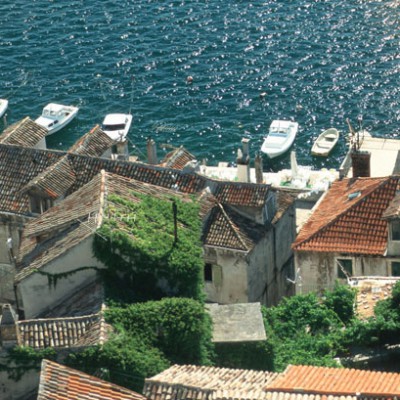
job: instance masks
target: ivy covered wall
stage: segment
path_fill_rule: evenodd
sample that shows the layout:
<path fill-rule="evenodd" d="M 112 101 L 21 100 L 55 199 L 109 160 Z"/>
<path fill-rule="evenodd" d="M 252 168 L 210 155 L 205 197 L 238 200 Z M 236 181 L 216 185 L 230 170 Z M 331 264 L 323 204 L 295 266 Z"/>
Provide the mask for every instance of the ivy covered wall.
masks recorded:
<path fill-rule="evenodd" d="M 108 195 L 104 220 L 95 238 L 93 247 L 95 256 L 108 267 L 105 273 L 105 281 L 109 290 L 108 295 L 125 302 L 153 300 L 168 296 L 186 297 L 203 300 L 203 281 L 202 277 L 203 263 L 201 241 L 201 221 L 199 215 L 199 204 L 194 200 L 183 200 L 178 197 L 155 197 L 138 193 L 133 194 L 138 201 L 127 200 L 124 196 Z"/>

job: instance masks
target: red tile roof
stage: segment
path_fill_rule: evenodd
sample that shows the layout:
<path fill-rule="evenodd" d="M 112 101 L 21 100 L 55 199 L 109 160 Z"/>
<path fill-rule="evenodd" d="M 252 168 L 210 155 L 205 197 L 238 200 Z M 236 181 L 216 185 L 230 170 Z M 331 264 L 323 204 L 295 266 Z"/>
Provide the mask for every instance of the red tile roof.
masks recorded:
<path fill-rule="evenodd" d="M 39 391 L 37 400 L 145 400 L 147 398 L 135 392 L 81 372 L 56 363 L 48 360 L 43 360 L 42 365 L 40 378 Z"/>
<path fill-rule="evenodd" d="M 387 177 L 383 178 L 368 178 L 346 179 L 334 182 L 332 186 L 301 230 L 293 246 L 294 251 L 340 252 L 350 254 L 383 255 L 386 251 L 388 231 L 387 223 L 382 217 L 396 193 L 399 183 L 399 177 Z"/>
<path fill-rule="evenodd" d="M 45 137 L 47 133 L 47 129 L 38 124 L 33 121 L 28 117 L 25 117 L 24 119 L 13 124 L 6 128 L 0 136 L 0 143 L 4 144 L 15 145 L 26 147 L 34 147 L 39 141 Z"/>
<path fill-rule="evenodd" d="M 182 146 L 175 149 L 166 155 L 164 159 L 160 162 L 160 166 L 169 168 L 182 170 L 187 164 L 187 163 L 196 159 L 194 155 L 189 152 Z"/>
<path fill-rule="evenodd" d="M 358 394 L 363 397 L 370 396 L 388 397 L 400 395 L 400 374 L 341 368 L 332 368 L 309 366 L 299 366 L 289 365 L 285 371 L 269 384 L 267 384 L 266 390 L 270 391 L 272 390 L 313 394 L 340 395 L 354 395 Z"/>
<path fill-rule="evenodd" d="M 265 226 L 258 224 L 249 219 L 242 216 L 226 205 L 224 206 L 218 203 L 212 210 L 203 229 L 203 242 L 205 246 L 209 246 L 234 249 L 247 252 L 253 249 L 255 245 L 265 234 Z"/>
<path fill-rule="evenodd" d="M 112 139 L 97 125 L 90 131 L 83 136 L 77 141 L 74 144 L 67 152 L 86 155 L 94 157 L 99 157 L 103 155 L 110 147 L 116 142 Z"/>
<path fill-rule="evenodd" d="M 218 201 L 223 204 L 226 203 L 232 205 L 255 207 L 263 207 L 265 204 L 270 186 L 263 184 L 246 183 L 236 182 L 216 182 L 216 186 L 214 194 Z"/>

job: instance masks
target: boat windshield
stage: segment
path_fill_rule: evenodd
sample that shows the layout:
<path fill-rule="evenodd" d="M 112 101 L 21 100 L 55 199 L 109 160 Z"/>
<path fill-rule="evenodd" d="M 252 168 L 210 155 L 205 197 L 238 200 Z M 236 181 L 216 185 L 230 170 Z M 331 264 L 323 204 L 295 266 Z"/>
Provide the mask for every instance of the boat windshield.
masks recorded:
<path fill-rule="evenodd" d="M 105 131 L 116 131 L 125 129 L 125 124 L 114 124 L 112 125 L 103 125 L 102 128 Z"/>
<path fill-rule="evenodd" d="M 288 130 L 280 128 L 272 128 L 269 134 L 272 136 L 284 137 L 287 136 L 288 132 Z"/>

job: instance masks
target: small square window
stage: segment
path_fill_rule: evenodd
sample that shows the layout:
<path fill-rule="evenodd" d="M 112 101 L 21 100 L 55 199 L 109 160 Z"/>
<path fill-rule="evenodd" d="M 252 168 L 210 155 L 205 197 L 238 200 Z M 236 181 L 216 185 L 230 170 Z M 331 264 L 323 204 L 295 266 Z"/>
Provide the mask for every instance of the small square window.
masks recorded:
<path fill-rule="evenodd" d="M 392 240 L 396 241 L 400 241 L 400 221 L 396 220 L 391 222 L 391 236 Z"/>
<path fill-rule="evenodd" d="M 395 261 L 391 263 L 392 273 L 391 275 L 394 276 L 400 276 L 400 263 L 399 261 Z"/>
<path fill-rule="evenodd" d="M 353 274 L 353 264 L 351 259 L 337 259 L 337 273 L 338 279 L 347 279 L 348 276 L 352 276 Z"/>

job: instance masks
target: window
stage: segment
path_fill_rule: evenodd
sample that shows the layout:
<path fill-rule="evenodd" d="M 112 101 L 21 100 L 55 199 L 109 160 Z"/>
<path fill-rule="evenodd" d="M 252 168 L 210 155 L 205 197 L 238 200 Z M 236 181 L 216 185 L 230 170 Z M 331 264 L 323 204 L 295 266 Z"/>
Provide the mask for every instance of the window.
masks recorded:
<path fill-rule="evenodd" d="M 399 220 L 395 220 L 391 222 L 391 239 L 395 241 L 400 241 L 400 222 Z"/>
<path fill-rule="evenodd" d="M 391 264 L 391 273 L 392 271 L 391 275 L 394 276 L 400 276 L 400 261 L 393 261 Z"/>
<path fill-rule="evenodd" d="M 337 264 L 337 273 L 338 279 L 347 279 L 347 277 L 349 277 L 353 275 L 353 266 L 352 259 L 338 259 L 336 260 Z"/>
<path fill-rule="evenodd" d="M 204 280 L 207 282 L 212 282 L 212 264 L 208 263 L 206 263 L 204 267 Z"/>

